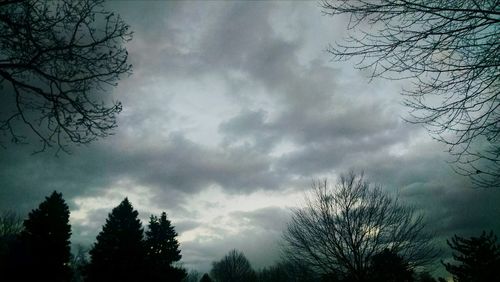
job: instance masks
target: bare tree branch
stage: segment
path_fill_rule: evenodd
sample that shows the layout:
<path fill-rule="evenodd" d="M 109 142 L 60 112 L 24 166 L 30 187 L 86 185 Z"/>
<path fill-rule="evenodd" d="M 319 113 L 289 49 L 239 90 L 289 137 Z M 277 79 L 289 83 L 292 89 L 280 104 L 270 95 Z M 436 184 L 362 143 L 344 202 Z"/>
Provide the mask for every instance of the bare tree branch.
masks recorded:
<path fill-rule="evenodd" d="M 5 211 L 1 213 L 0 214 L 0 241 L 6 240 L 10 237 L 14 237 L 20 234 L 24 227 L 23 224 L 23 219 L 16 213 L 12 211 Z"/>
<path fill-rule="evenodd" d="M 412 79 L 413 86 L 403 91 L 405 97 L 404 104 L 410 108 L 410 116 L 407 121 L 424 124 L 434 138 L 448 145 L 456 172 L 468 176 L 481 187 L 500 187 L 500 134 L 500 101 L 499 97 L 500 53 L 500 0 L 472 1 L 468 0 L 448 1 L 403 0 L 349 1 L 345 0 L 335 1 L 323 0 L 322 5 L 324 13 L 331 16 L 343 14 L 349 15 L 349 36 L 343 41 L 330 46 L 329 51 L 336 60 L 358 59 L 355 66 L 360 69 L 369 69 L 373 77 L 381 77 L 389 79 Z"/>
<path fill-rule="evenodd" d="M 131 39 L 132 33 L 120 17 L 103 9 L 102 0 L 69 1 L 47 1 L 28 0 L 3 2 L 0 6 L 0 85 L 4 90 L 2 94 L 4 102 L 0 118 L 0 130 L 15 143 L 21 143 L 26 135 L 19 128 L 22 123 L 41 141 L 42 149 L 56 145 L 59 149 L 66 150 L 68 144 L 85 144 L 109 135 L 116 126 L 116 116 L 122 109 L 120 102 L 113 102 L 103 95 L 118 83 L 120 76 L 131 73 L 131 65 L 127 63 L 128 54 L 123 44 Z"/>
<path fill-rule="evenodd" d="M 284 239 L 287 244 L 285 251 L 286 256 L 293 261 L 300 262 L 325 275 L 332 274 L 342 277 L 349 277 L 358 281 L 366 281 L 368 273 L 370 260 L 384 250 L 389 250 L 397 254 L 412 268 L 423 266 L 433 261 L 438 254 L 432 243 L 430 235 L 426 233 L 422 215 L 415 212 L 412 207 L 407 207 L 398 203 L 398 199 L 394 199 L 382 191 L 380 187 L 372 187 L 364 179 L 363 175 L 352 172 L 342 176 L 335 187 L 330 187 L 326 180 L 313 183 L 313 195 L 307 199 L 305 207 L 295 210 L 284 234 Z"/>

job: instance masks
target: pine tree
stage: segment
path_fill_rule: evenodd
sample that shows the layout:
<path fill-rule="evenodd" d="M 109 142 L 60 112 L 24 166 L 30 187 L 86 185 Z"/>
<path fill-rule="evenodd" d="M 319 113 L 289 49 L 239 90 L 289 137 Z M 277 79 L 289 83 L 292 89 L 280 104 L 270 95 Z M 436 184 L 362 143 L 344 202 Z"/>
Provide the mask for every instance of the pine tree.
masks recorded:
<path fill-rule="evenodd" d="M 126 197 L 109 215 L 103 228 L 96 238 L 96 242 L 90 252 L 90 262 L 87 269 L 87 281 L 142 281 L 144 277 L 144 267 L 145 251 L 143 241 L 143 230 L 142 225 L 138 217 L 138 212 L 134 209 Z"/>
<path fill-rule="evenodd" d="M 446 242 L 454 252 L 453 258 L 460 264 L 456 265 L 448 263 L 443 263 L 447 271 L 453 275 L 454 281 L 459 282 L 500 281 L 500 246 L 497 242 L 496 236 L 491 232 L 487 235 L 484 231 L 480 237 L 472 237 L 468 239 L 460 237 L 455 235 L 451 240 Z"/>
<path fill-rule="evenodd" d="M 54 192 L 41 203 L 37 209 L 33 210 L 29 213 L 28 219 L 24 221 L 24 229 L 20 236 L 23 247 L 21 260 L 24 265 L 21 273 L 17 273 L 24 279 L 31 281 L 69 281 L 71 278 L 71 272 L 69 264 L 70 256 L 70 245 L 71 227 L 69 223 L 69 209 L 63 198 L 61 193 Z"/>
<path fill-rule="evenodd" d="M 202 277 L 200 281 L 201 282 L 212 282 L 212 280 L 208 274 L 206 272 Z"/>
<path fill-rule="evenodd" d="M 178 262 L 181 258 L 179 247 L 179 244 L 176 238 L 178 235 L 168 219 L 166 214 L 164 211 L 159 218 L 152 215 L 146 233 L 146 238 L 145 242 L 147 254 L 148 276 L 148 281 L 181 281 L 186 276 L 186 272 L 184 269 L 174 266 L 173 263 Z"/>

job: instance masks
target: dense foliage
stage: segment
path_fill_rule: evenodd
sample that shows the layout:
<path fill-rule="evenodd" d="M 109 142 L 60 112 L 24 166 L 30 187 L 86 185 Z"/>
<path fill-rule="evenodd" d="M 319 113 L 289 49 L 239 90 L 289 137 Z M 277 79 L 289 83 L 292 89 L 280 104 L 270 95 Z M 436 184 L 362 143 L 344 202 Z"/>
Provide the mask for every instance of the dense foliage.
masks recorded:
<path fill-rule="evenodd" d="M 69 223 L 69 209 L 61 194 L 54 191 L 45 201 L 40 204 L 38 208 L 30 212 L 28 219 L 24 221 L 24 229 L 20 235 L 23 246 L 28 255 L 24 261 L 25 265 L 25 269 L 30 269 L 30 271 L 23 271 L 18 274 L 22 276 L 27 275 L 26 280 L 51 281 L 69 281 L 71 278 L 71 273 L 69 265 L 70 257 L 70 247 L 71 227 Z"/>
<path fill-rule="evenodd" d="M 166 214 L 164 211 L 159 218 L 152 215 L 146 233 L 145 247 L 146 249 L 146 264 L 148 269 L 147 273 L 148 281 L 180 281 L 187 275 L 184 269 L 174 266 L 173 264 L 181 259 L 179 244 L 176 238 L 178 235 L 168 219 Z"/>
<path fill-rule="evenodd" d="M 496 236 L 491 231 L 488 235 L 484 232 L 478 237 L 464 238 L 455 235 L 451 240 L 447 242 L 450 248 L 454 251 L 453 258 L 457 263 L 456 264 L 448 263 L 443 263 L 447 271 L 452 274 L 455 282 L 500 281 L 500 245 L 498 244 Z"/>

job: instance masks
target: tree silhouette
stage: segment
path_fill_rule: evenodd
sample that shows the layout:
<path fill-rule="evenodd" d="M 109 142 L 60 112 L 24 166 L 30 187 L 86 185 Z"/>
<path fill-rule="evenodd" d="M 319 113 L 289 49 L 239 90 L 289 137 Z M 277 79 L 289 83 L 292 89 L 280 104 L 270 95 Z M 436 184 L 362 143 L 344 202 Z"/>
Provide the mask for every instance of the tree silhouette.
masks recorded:
<path fill-rule="evenodd" d="M 332 275 L 318 275 L 305 265 L 301 265 L 295 262 L 291 262 L 286 260 L 284 260 L 268 267 L 262 269 L 256 273 L 257 279 L 258 282 L 307 282 L 322 281 L 327 282 L 338 281 L 333 279 Z"/>
<path fill-rule="evenodd" d="M 212 280 L 208 274 L 206 272 L 202 277 L 199 282 L 212 282 Z"/>
<path fill-rule="evenodd" d="M 199 271 L 191 269 L 187 274 L 186 276 L 183 280 L 183 282 L 199 282 L 202 276 L 202 275 Z"/>
<path fill-rule="evenodd" d="M 491 231 L 488 235 L 484 230 L 480 237 L 463 238 L 456 235 L 451 238 L 451 241 L 447 240 L 449 246 L 454 252 L 453 259 L 459 263 L 457 264 L 446 263 L 442 262 L 448 272 L 452 274 L 455 282 L 500 281 L 500 246 L 497 242 L 496 236 Z"/>
<path fill-rule="evenodd" d="M 12 211 L 5 211 L 0 214 L 0 240 L 3 240 L 7 238 L 16 236 L 16 235 L 20 234 L 23 229 L 23 221 L 19 215 Z"/>
<path fill-rule="evenodd" d="M 260 282 L 287 282 L 294 281 L 291 279 L 292 274 L 287 271 L 286 267 L 282 264 L 277 264 L 262 269 L 256 273 L 257 275 L 257 281 Z"/>
<path fill-rule="evenodd" d="M 131 67 L 127 62 L 128 53 L 122 44 L 132 38 L 129 28 L 120 17 L 102 7 L 103 0 L 84 0 L 80 1 L 64 0 L 56 1 L 15 0 L 0 2 L 0 86 L 3 94 L 0 119 L 0 129 L 6 137 L 16 143 L 23 142 L 26 136 L 33 133 L 42 143 L 42 151 L 48 146 L 55 145 L 64 150 L 68 143 L 88 143 L 98 138 L 107 136 L 116 125 L 116 115 L 123 109 L 120 103 L 111 101 L 103 95 L 111 87 L 115 85 L 122 75 L 130 73 Z"/>
<path fill-rule="evenodd" d="M 418 282 L 437 282 L 437 280 L 433 278 L 433 276 L 428 272 L 421 272 L 417 274 L 416 273 L 416 277 L 415 281 Z"/>
<path fill-rule="evenodd" d="M 234 249 L 233 249 L 219 261 L 213 262 L 212 269 L 209 275 L 214 278 L 218 282 L 231 282 L 236 281 L 245 282 L 256 281 L 255 273 L 252 268 L 250 263 L 243 253 Z"/>
<path fill-rule="evenodd" d="M 181 258 L 179 247 L 179 244 L 176 238 L 178 234 L 175 231 L 174 227 L 168 219 L 166 214 L 164 211 L 159 218 L 152 215 L 146 233 L 146 238 L 145 242 L 147 259 L 148 274 L 148 281 L 181 281 L 186 275 L 186 270 L 174 266 L 173 263 L 178 262 Z"/>
<path fill-rule="evenodd" d="M 314 183 L 312 197 L 307 199 L 305 207 L 295 210 L 284 234 L 284 239 L 286 243 L 284 250 L 289 259 L 308 266 L 316 272 L 325 275 L 335 274 L 341 279 L 349 278 L 354 281 L 364 281 L 368 279 L 369 268 L 372 257 L 388 249 L 394 252 L 404 260 L 410 267 L 423 266 L 433 261 L 438 253 L 433 246 L 431 236 L 425 232 L 425 224 L 422 215 L 415 212 L 414 208 L 402 205 L 379 187 L 374 187 L 364 180 L 363 174 L 352 173 L 341 175 L 336 187 L 329 187 L 327 181 Z"/>
<path fill-rule="evenodd" d="M 79 244 L 76 247 L 75 253 L 71 255 L 71 266 L 73 274 L 72 280 L 70 281 L 75 282 L 80 282 L 84 281 L 84 273 L 86 268 L 88 264 L 88 249 Z"/>
<path fill-rule="evenodd" d="M 19 238 L 18 238 L 23 229 L 23 221 L 19 215 L 14 212 L 10 211 L 0 213 L 0 275 L 4 277 L 9 277 L 13 266 L 13 256 L 16 251 L 15 248 L 18 243 Z"/>
<path fill-rule="evenodd" d="M 22 243 L 24 247 L 24 265 L 21 265 L 20 273 L 18 275 L 29 281 L 70 281 L 71 277 L 71 272 L 69 264 L 71 255 L 70 250 L 70 245 L 71 227 L 69 223 L 69 209 L 61 194 L 54 191 L 45 201 L 40 204 L 38 208 L 30 212 L 28 218 L 24 222 L 24 229 L 20 235 Z"/>
<path fill-rule="evenodd" d="M 22 218 L 14 212 L 10 211 L 5 211 L 0 216 L 0 277 L 2 277 L 3 281 L 13 281 L 21 279 L 19 272 L 21 265 L 25 267 L 26 258 L 23 245 L 21 243 L 19 234 L 20 235 L 24 227 Z"/>
<path fill-rule="evenodd" d="M 381 253 L 375 254 L 371 259 L 369 268 L 369 272 L 370 282 L 413 282 L 413 271 L 405 261 L 395 252 L 388 249 L 384 249 Z"/>
<path fill-rule="evenodd" d="M 331 16 L 344 14 L 349 16 L 347 39 L 330 47 L 329 51 L 337 61 L 357 57 L 356 67 L 370 71 L 373 77 L 381 77 L 391 79 L 410 79 L 413 84 L 402 92 L 406 96 L 405 103 L 410 109 L 411 116 L 409 121 L 424 124 L 434 137 L 448 145 L 456 165 L 457 172 L 467 175 L 478 185 L 500 187 L 500 127 L 498 126 L 500 117 L 499 80 L 500 53 L 499 0 L 466 1 L 388 0 L 371 1 L 367 0 L 352 1 L 348 0 L 323 0 L 323 12 Z"/>
<path fill-rule="evenodd" d="M 138 212 L 134 209 L 129 201 L 126 197 L 109 215 L 101 232 L 97 235 L 96 242 L 90 251 L 90 261 L 86 273 L 88 281 L 140 281 L 144 279 L 144 264 L 145 254 L 142 225 L 138 217 Z"/>

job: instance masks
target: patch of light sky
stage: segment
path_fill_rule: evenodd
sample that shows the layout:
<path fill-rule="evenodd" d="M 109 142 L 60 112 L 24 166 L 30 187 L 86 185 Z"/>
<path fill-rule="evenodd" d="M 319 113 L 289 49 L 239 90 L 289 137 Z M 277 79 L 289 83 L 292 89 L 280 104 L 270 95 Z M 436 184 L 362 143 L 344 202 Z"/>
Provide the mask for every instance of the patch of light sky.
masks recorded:
<path fill-rule="evenodd" d="M 210 75 L 197 80 L 189 79 L 155 79 L 149 84 L 142 84 L 139 89 L 141 93 L 148 93 L 147 102 L 159 108 L 153 114 L 149 111 L 150 115 L 142 119 L 139 124 L 132 124 L 133 127 L 127 128 L 127 122 L 120 130 L 125 132 L 129 129 L 130 134 L 137 134 L 140 129 L 154 129 L 155 133 L 146 135 L 153 139 L 153 143 L 162 137 L 166 138 L 171 132 L 184 132 L 187 138 L 193 140 L 203 140 L 203 145 L 210 146 L 216 146 L 221 140 L 217 133 L 219 124 L 229 116 L 236 115 L 239 111 L 239 107 L 226 98 L 227 87 L 220 77 Z M 124 110 L 124 119 L 139 115 L 143 110 L 141 106 L 141 98 L 136 98 L 137 102 L 129 101 L 130 107 Z"/>
<path fill-rule="evenodd" d="M 145 186 L 135 184 L 125 179 L 122 179 L 111 185 L 102 195 L 87 197 L 83 196 L 74 198 L 73 201 L 76 207 L 75 209 L 71 210 L 71 214 L 70 221 L 72 225 L 87 226 L 91 225 L 93 226 L 97 224 L 91 221 L 91 213 L 97 210 L 108 210 L 108 213 L 112 211 L 110 207 L 116 207 L 126 196 L 135 208 L 145 212 L 139 215 L 143 223 L 146 223 L 150 214 L 158 214 L 162 211 L 151 204 L 151 198 L 145 195 L 152 195 L 150 188 Z M 88 234 L 89 238 L 85 238 L 84 241 L 93 239 L 97 234 Z M 101 224 L 103 224 L 105 218 L 102 218 Z M 76 234 L 80 237 L 86 234 Z M 76 241 L 82 240 L 79 237 Z M 107 216 L 106 212 L 103 216 Z"/>
<path fill-rule="evenodd" d="M 220 186 L 214 185 L 209 188 L 202 191 L 190 199 L 189 205 L 184 208 L 194 211 L 198 214 L 196 220 L 205 223 L 198 227 L 181 234 L 179 238 L 181 242 L 185 242 L 202 238 L 208 239 L 211 238 L 216 239 L 219 235 L 213 232 L 214 229 L 223 229 L 230 234 L 236 234 L 244 231 L 242 228 L 242 222 L 229 216 L 233 212 L 239 211 L 242 212 L 249 212 L 268 207 L 272 207 L 289 208 L 297 206 L 302 200 L 304 195 L 303 192 L 298 191 L 291 193 L 288 191 L 257 191 L 248 195 L 227 195 Z"/>
<path fill-rule="evenodd" d="M 230 216 L 232 212 L 249 212 L 269 207 L 291 208 L 302 204 L 304 193 L 300 191 L 264 191 L 260 190 L 247 195 L 232 195 L 224 193 L 223 189 L 215 184 L 190 197 L 189 204 L 184 206 L 188 216 L 173 212 L 169 214 L 169 219 L 173 222 L 181 222 L 186 219 L 202 223 L 195 228 L 179 234 L 179 241 L 184 243 L 195 240 L 211 240 L 220 239 L 221 233 L 215 230 L 225 230 L 224 236 L 239 234 L 244 231 L 241 221 Z M 109 187 L 103 195 L 88 197 L 76 197 L 73 201 L 77 207 L 71 211 L 71 224 L 83 226 L 95 225 L 95 222 L 90 222 L 90 214 L 97 210 L 107 210 L 111 211 L 111 207 L 116 207 L 126 196 L 138 211 L 144 226 L 148 221 L 149 214 L 160 214 L 163 210 L 153 204 L 151 200 L 152 190 L 148 187 L 132 183 L 126 180 L 120 180 Z M 86 234 L 89 238 L 85 238 L 83 241 L 92 240 L 96 234 Z M 85 234 L 77 234 L 81 237 Z M 76 241 L 82 241 L 79 237 Z"/>

